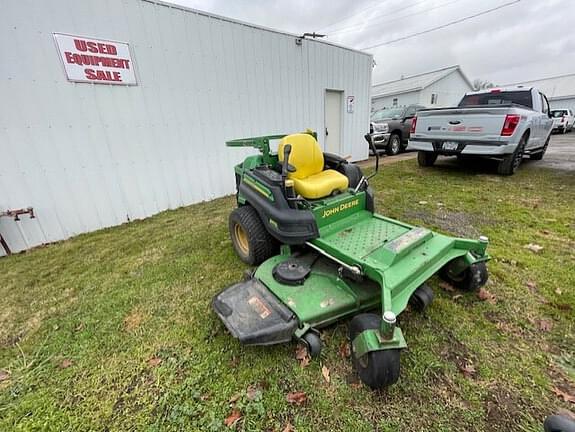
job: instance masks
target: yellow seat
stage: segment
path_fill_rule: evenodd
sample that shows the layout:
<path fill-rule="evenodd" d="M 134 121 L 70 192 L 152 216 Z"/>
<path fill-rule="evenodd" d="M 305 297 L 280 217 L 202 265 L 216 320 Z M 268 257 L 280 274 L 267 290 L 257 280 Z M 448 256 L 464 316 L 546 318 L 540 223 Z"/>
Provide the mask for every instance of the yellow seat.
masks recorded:
<path fill-rule="evenodd" d="M 289 164 L 295 168 L 295 171 L 288 173 L 288 179 L 293 180 L 295 192 L 305 198 L 310 199 L 318 199 L 331 195 L 334 191 L 338 191 L 347 189 L 349 184 L 347 177 L 337 171 L 329 169 L 324 171 L 324 160 L 322 151 L 314 137 L 308 134 L 301 134 L 286 135 L 279 143 L 278 152 L 279 161 L 283 163 L 284 151 L 284 147 L 287 143 L 291 145 L 291 151 L 289 157 Z"/>

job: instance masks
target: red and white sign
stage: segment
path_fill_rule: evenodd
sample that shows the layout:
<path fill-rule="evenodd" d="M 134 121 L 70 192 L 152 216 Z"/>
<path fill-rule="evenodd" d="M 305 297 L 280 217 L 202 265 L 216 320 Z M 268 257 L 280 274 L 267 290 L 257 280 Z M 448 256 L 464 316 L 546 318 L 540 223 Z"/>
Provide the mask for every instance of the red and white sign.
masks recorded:
<path fill-rule="evenodd" d="M 102 84 L 137 85 L 133 61 L 128 43 L 96 39 L 57 33 L 53 33 L 67 77 L 69 81 Z"/>

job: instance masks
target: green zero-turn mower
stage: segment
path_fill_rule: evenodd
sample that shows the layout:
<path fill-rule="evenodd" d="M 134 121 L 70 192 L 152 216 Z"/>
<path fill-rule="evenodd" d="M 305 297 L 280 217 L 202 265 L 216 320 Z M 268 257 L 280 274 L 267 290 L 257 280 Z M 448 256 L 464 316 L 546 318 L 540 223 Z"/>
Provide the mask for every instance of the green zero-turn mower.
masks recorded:
<path fill-rule="evenodd" d="M 450 237 L 375 214 L 373 193 L 359 167 L 338 156 L 321 151 L 314 133 L 308 130 L 304 133 L 240 139 L 226 142 L 229 147 L 255 147 L 261 154 L 250 156 L 235 167 L 238 206 L 229 216 L 229 230 L 235 251 L 245 263 L 259 266 L 255 271 L 246 273 L 244 280 L 225 289 L 213 298 L 213 308 L 232 335 L 246 345 L 269 345 L 289 342 L 294 338 L 304 343 L 312 357 L 319 355 L 322 345 L 318 329 L 350 316 L 349 333 L 353 362 L 362 381 L 373 389 L 395 384 L 399 377 L 400 351 L 407 345 L 395 318 L 410 304 L 417 309 L 424 309 L 433 300 L 433 292 L 424 282 L 436 273 L 461 290 L 475 290 L 487 283 L 487 237 L 472 240 Z M 280 140 L 277 154 L 270 151 L 270 140 Z M 368 134 L 366 138 L 378 157 Z M 379 313 L 365 313 L 379 309 Z"/>

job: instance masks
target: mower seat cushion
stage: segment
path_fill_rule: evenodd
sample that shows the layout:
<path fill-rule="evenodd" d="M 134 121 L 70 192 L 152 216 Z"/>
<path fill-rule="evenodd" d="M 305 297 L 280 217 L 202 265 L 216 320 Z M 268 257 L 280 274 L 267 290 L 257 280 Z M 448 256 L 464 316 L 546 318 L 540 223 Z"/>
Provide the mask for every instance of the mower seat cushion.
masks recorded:
<path fill-rule="evenodd" d="M 324 160 L 322 151 L 314 137 L 308 134 L 293 134 L 285 137 L 280 141 L 278 149 L 278 157 L 280 162 L 283 162 L 283 149 L 286 144 L 291 144 L 291 151 L 289 157 L 289 163 L 296 169 L 288 174 L 288 179 L 293 180 L 295 192 L 305 198 L 310 199 L 319 199 L 330 195 L 335 191 L 344 190 L 348 188 L 349 182 L 347 177 L 337 171 L 329 169 L 324 171 Z"/>

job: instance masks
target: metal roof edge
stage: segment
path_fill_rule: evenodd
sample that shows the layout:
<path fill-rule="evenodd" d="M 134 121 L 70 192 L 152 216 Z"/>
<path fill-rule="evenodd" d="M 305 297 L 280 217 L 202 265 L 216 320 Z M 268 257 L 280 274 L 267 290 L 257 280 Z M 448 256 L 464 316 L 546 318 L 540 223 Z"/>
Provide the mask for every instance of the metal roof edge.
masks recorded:
<path fill-rule="evenodd" d="M 459 68 L 459 65 L 453 65 L 451 66 L 445 67 L 430 71 L 417 74 L 413 75 L 407 76 L 406 77 L 388 81 L 372 84 L 372 87 L 389 84 L 392 83 L 402 81 L 413 78 L 438 72 L 446 70 L 455 68 Z"/>
<path fill-rule="evenodd" d="M 393 95 L 396 95 L 408 93 L 421 90 L 425 87 L 418 86 L 420 87 L 415 87 L 410 89 L 392 92 L 385 93 L 381 93 L 376 95 L 372 95 L 371 98 L 373 99 L 385 97 Z"/>
<path fill-rule="evenodd" d="M 157 5 L 180 10 L 232 23 L 256 29 L 270 32 L 286 36 L 297 38 L 302 36 L 288 32 L 279 30 L 227 17 L 181 5 L 161 0 L 139 0 L 141 1 Z M 373 54 L 368 53 L 364 51 L 359 50 L 330 42 L 325 40 L 311 39 L 307 39 L 305 40 L 328 45 L 360 54 L 373 58 Z"/>

